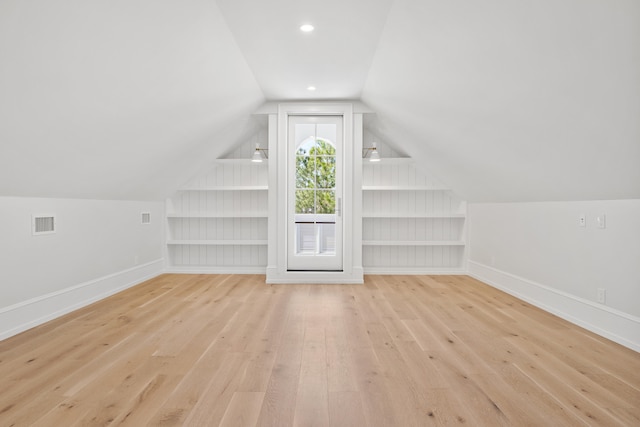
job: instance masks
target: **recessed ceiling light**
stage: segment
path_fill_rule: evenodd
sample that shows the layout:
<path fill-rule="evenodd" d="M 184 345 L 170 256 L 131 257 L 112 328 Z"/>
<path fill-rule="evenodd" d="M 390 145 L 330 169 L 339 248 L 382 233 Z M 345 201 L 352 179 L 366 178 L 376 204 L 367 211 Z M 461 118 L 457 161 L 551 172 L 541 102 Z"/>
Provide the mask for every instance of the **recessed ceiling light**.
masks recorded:
<path fill-rule="evenodd" d="M 316 87 L 314 86 L 311 86 L 307 87 L 307 90 L 310 91 L 315 91 L 316 89 Z"/>
<path fill-rule="evenodd" d="M 310 24 L 304 24 L 300 26 L 300 30 L 304 32 L 311 32 L 314 30 L 314 26 Z"/>

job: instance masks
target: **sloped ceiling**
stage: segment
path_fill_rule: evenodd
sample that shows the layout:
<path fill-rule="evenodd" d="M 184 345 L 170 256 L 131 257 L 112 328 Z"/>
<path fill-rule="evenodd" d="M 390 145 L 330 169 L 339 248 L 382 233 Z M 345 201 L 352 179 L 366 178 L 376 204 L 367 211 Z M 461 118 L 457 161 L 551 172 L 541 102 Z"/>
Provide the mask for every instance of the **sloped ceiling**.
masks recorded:
<path fill-rule="evenodd" d="M 226 0 L 32 1 L 6 0 L 0 3 L 0 195 L 136 199 L 161 198 L 253 131 L 252 113 L 264 100 L 363 99 L 377 114 L 366 122 L 370 132 L 415 158 L 419 164 L 470 201 L 511 201 L 640 198 L 640 2 L 633 0 L 444 1 L 436 0 Z M 317 27 L 312 34 L 301 34 L 297 27 L 308 21 Z"/>
<path fill-rule="evenodd" d="M 7 0 L 0 3 L 0 195 L 116 199 L 159 199 L 186 180 L 194 171 L 229 148 L 250 125 L 251 112 L 265 100 L 263 94 L 214 2 L 207 0 L 137 0 L 125 1 L 43 0 L 31 1 Z"/>
<path fill-rule="evenodd" d="M 472 201 L 514 201 L 640 198 L 640 1 L 558 0 L 516 1 L 495 0 L 462 1 L 396 0 L 391 10 L 362 97 L 377 114 L 374 131 L 399 146 L 465 198 Z"/>

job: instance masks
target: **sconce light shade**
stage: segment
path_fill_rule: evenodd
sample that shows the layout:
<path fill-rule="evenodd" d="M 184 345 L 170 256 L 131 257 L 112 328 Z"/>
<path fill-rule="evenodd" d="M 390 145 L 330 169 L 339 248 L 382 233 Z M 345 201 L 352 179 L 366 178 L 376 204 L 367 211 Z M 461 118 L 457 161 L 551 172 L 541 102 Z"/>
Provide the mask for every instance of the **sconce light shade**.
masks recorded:
<path fill-rule="evenodd" d="M 261 149 L 259 143 L 257 143 L 256 146 L 255 150 L 251 158 L 251 161 L 257 163 L 261 163 L 263 160 L 263 154 L 265 158 L 268 158 L 267 153 L 268 149 Z"/>
<path fill-rule="evenodd" d="M 262 162 L 262 156 L 259 150 L 255 150 L 253 155 L 252 156 L 251 161 L 254 162 L 258 163 Z"/>
<path fill-rule="evenodd" d="M 370 153 L 369 157 L 369 161 L 372 162 L 377 162 L 381 161 L 381 158 L 377 150 L 376 142 L 372 142 L 370 147 L 364 149 L 363 152 L 363 158 L 366 158 L 368 153 Z"/>
<path fill-rule="evenodd" d="M 379 162 L 381 159 L 379 153 L 375 147 L 375 143 L 374 142 L 374 146 L 372 149 L 369 159 L 370 162 Z"/>

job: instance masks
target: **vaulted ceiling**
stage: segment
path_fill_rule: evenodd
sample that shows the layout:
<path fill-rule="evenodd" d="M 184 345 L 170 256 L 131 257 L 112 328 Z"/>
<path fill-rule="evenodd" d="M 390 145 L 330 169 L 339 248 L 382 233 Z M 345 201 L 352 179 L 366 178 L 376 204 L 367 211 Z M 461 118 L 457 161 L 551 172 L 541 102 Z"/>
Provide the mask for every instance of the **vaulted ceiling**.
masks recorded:
<path fill-rule="evenodd" d="M 251 114 L 264 101 L 326 99 L 361 99 L 376 113 L 367 123 L 371 132 L 415 158 L 419 164 L 471 201 L 514 201 L 640 198 L 640 3 L 635 0 L 540 0 L 535 2 L 438 0 L 224 0 L 32 1 L 6 0 L 0 3 L 0 195 L 132 199 L 158 199 L 167 196 L 174 188 L 256 130 Z M 316 26 L 311 34 L 298 31 L 303 22 Z"/>

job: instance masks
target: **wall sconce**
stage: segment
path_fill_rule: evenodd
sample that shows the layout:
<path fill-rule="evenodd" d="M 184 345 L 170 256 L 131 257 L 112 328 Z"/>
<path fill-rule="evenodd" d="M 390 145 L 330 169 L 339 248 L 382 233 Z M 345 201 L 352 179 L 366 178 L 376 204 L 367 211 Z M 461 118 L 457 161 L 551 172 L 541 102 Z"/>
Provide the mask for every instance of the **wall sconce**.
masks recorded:
<path fill-rule="evenodd" d="M 261 149 L 259 143 L 256 143 L 256 147 L 254 152 L 251 158 L 251 161 L 254 162 L 259 163 L 263 161 L 263 155 L 265 159 L 268 159 L 268 149 Z"/>
<path fill-rule="evenodd" d="M 371 146 L 372 147 L 364 148 L 362 158 L 365 159 L 370 152 L 369 158 L 369 162 L 378 162 L 382 159 L 381 158 L 377 150 L 376 143 L 372 141 Z"/>

